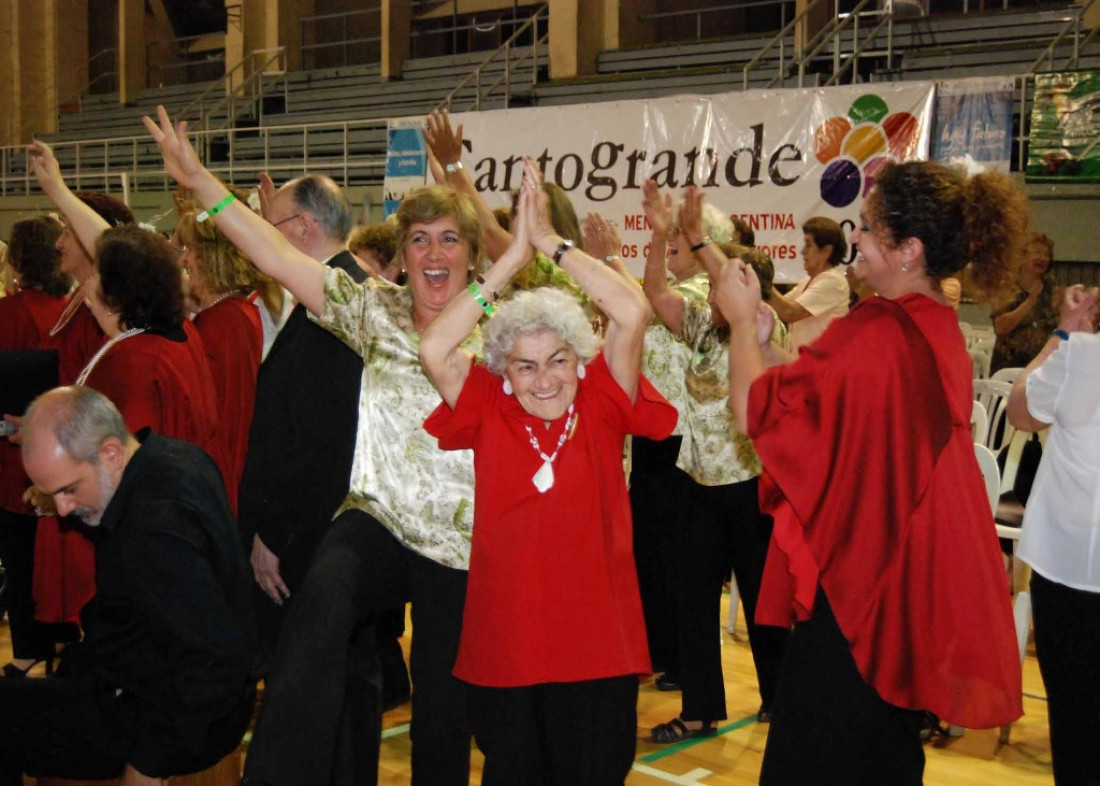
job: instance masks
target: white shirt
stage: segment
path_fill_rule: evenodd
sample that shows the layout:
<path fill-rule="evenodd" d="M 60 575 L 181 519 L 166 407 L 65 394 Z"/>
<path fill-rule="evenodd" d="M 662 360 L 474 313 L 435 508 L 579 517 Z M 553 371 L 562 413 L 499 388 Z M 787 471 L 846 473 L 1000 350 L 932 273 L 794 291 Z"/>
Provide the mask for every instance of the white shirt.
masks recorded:
<path fill-rule="evenodd" d="M 834 319 L 847 314 L 850 292 L 843 268 L 839 266 L 833 266 L 813 277 L 806 277 L 789 292 L 788 297 L 797 302 L 811 315 L 791 323 L 788 335 L 790 351 L 796 354 L 799 348 L 811 343 L 824 332 L 829 323 Z"/>
<path fill-rule="evenodd" d="M 1068 341 L 1062 343 L 1027 380 L 1027 403 L 1030 414 L 1038 420 L 1052 424 L 1026 508 L 1018 552 L 1020 557 L 1047 579 L 1075 589 L 1100 593 L 1100 336 L 1074 332 Z"/>

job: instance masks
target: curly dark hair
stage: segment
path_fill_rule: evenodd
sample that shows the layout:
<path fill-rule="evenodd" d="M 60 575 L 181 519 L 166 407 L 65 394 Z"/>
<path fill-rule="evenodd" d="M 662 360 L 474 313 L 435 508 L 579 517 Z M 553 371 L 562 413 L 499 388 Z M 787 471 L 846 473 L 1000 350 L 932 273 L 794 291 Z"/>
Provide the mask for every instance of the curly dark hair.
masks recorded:
<path fill-rule="evenodd" d="M 119 314 L 120 320 L 127 328 L 142 327 L 154 332 L 164 333 L 180 328 L 185 314 L 181 271 L 174 251 L 164 236 L 136 227 L 121 227 L 108 230 L 101 236 L 97 249 L 98 266 L 104 306 Z"/>
<path fill-rule="evenodd" d="M 927 275 L 937 282 L 969 266 L 971 279 L 983 298 L 989 298 L 1001 289 L 1006 278 L 1016 265 L 1026 246 L 1028 216 L 1027 197 L 1009 176 L 994 171 L 967 177 L 945 165 L 926 161 L 887 164 L 877 176 L 868 204 L 873 220 L 888 230 L 890 242 L 896 245 L 913 236 L 923 243 Z"/>
<path fill-rule="evenodd" d="M 55 297 L 64 296 L 71 287 L 71 279 L 59 269 L 59 256 L 55 245 L 63 230 L 63 225 L 57 217 L 52 215 L 44 215 L 16 222 L 12 228 L 8 253 L 10 266 L 20 276 L 20 284 L 23 288 L 36 289 Z"/>
<path fill-rule="evenodd" d="M 123 202 L 106 194 L 95 192 L 76 192 L 75 196 L 90 207 L 112 227 L 118 227 L 134 225 L 136 220 L 130 208 Z"/>

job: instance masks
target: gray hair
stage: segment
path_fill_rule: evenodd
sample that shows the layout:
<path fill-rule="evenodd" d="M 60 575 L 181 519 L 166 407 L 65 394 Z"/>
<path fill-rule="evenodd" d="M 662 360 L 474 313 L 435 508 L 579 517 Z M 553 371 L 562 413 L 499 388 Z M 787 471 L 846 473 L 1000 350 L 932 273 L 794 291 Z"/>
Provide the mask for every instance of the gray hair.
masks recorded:
<path fill-rule="evenodd" d="M 577 299 L 565 291 L 551 287 L 542 287 L 520 293 L 498 305 L 497 312 L 488 322 L 483 331 L 484 356 L 487 368 L 496 375 L 503 376 L 509 355 L 518 337 L 553 331 L 571 346 L 582 362 L 589 362 L 599 350 L 600 341 Z"/>
<path fill-rule="evenodd" d="M 702 221 L 704 232 L 716 243 L 722 243 L 730 241 L 733 236 L 734 226 L 731 218 L 715 206 L 709 203 L 704 203 L 702 209 Z"/>
<path fill-rule="evenodd" d="M 297 208 L 312 215 L 327 237 L 344 242 L 351 231 L 353 225 L 351 205 L 344 191 L 329 177 L 321 175 L 306 175 L 291 182 L 291 196 Z"/>
<path fill-rule="evenodd" d="M 22 452 L 25 457 L 31 452 L 33 427 L 40 418 L 53 425 L 52 432 L 59 445 L 74 461 L 98 464 L 99 450 L 104 440 L 110 437 L 116 437 L 125 444 L 130 436 L 125 421 L 116 407 L 106 396 L 91 388 L 83 386 L 71 386 L 47 392 L 31 403 L 25 414 Z"/>

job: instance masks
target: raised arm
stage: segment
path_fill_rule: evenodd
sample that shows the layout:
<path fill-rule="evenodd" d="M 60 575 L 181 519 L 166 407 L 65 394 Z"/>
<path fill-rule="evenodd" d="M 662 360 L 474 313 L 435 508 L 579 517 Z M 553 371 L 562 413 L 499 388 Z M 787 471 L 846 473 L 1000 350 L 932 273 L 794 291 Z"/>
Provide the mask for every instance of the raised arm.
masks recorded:
<path fill-rule="evenodd" d="M 500 226 L 490 207 L 475 186 L 472 178 L 462 165 L 462 124 L 453 129 L 447 110 L 432 112 L 427 118 L 423 133 L 430 152 L 443 168 L 446 184 L 470 197 L 477 210 L 482 234 L 482 244 L 488 257 L 495 262 L 510 247 L 512 239 L 511 234 Z"/>
<path fill-rule="evenodd" d="M 1031 415 L 1027 399 L 1027 381 L 1031 374 L 1038 369 L 1062 342 L 1062 338 L 1053 334 L 1038 354 L 1015 380 L 1008 400 L 1006 413 L 1010 423 L 1021 430 L 1035 432 L 1046 428 L 1051 425 L 1038 419 Z M 1094 288 L 1087 289 L 1080 284 L 1067 288 L 1060 309 L 1059 329 L 1068 333 L 1076 331 L 1094 333 L 1100 289 Z"/>
<path fill-rule="evenodd" d="M 765 358 L 765 351 L 769 346 L 770 326 L 762 326 L 760 322 L 761 297 L 759 280 L 751 266 L 739 259 L 725 265 L 715 280 L 717 304 L 730 325 L 729 354 L 729 404 L 738 426 L 743 433 L 748 433 L 747 410 L 748 393 L 752 383 L 764 372 L 768 364 Z"/>
<path fill-rule="evenodd" d="M 492 267 L 472 285 L 470 291 L 453 298 L 443 311 L 421 334 L 418 353 L 424 370 L 446 403 L 453 408 L 456 404 L 469 373 L 472 360 L 461 348 L 461 344 L 472 331 L 485 311 L 475 295 L 475 290 L 487 304 L 493 302 L 517 272 L 522 269 L 531 255 L 527 222 L 518 220 L 511 244 Z M 525 189 L 520 195 L 519 212 L 521 216 L 535 209 L 536 194 Z"/>
<path fill-rule="evenodd" d="M 569 247 L 563 251 L 565 243 L 550 221 L 547 197 L 541 187 L 541 177 L 534 163 L 526 157 L 522 189 L 533 191 L 537 198 L 537 210 L 527 210 L 521 218 L 525 223 L 534 248 L 554 260 L 576 281 L 592 301 L 609 319 L 604 341 L 604 356 L 616 381 L 633 401 L 636 393 L 645 330 L 653 314 L 640 287 L 633 280 L 623 277 L 620 273 L 576 247 Z"/>
<path fill-rule="evenodd" d="M 75 195 L 62 178 L 57 160 L 50 146 L 38 140 L 28 147 L 28 152 L 30 167 L 43 191 L 65 216 L 69 226 L 91 258 L 95 256 L 97 243 L 100 237 L 111 225 Z"/>
<path fill-rule="evenodd" d="M 667 264 L 667 239 L 674 222 L 671 195 L 662 195 L 655 181 L 648 180 L 643 183 L 643 208 L 652 229 L 652 235 L 643 276 L 643 291 L 656 314 L 665 326 L 674 334 L 679 334 L 682 325 L 684 310 L 684 296 L 669 286 Z"/>
<path fill-rule="evenodd" d="M 217 177 L 202 165 L 187 136 L 187 126 L 184 121 L 173 126 L 165 109 L 157 107 L 159 124 L 148 117 L 143 118 L 144 124 L 163 155 L 166 171 L 183 186 L 191 189 L 196 199 L 211 215 L 207 220 L 214 220 L 227 237 L 260 269 L 282 284 L 313 313 L 320 315 L 324 300 L 324 266 L 292 245 L 277 228 L 237 200 L 225 201 L 231 194 Z"/>

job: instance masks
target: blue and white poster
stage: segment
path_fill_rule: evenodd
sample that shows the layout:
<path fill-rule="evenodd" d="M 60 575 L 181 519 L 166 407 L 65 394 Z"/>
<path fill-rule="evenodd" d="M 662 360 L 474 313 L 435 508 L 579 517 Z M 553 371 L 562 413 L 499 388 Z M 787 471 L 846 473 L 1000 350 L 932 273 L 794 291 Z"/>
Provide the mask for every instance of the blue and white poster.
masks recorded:
<path fill-rule="evenodd" d="M 387 218 L 394 213 L 407 193 L 415 188 L 425 185 L 427 172 L 427 153 L 421 130 L 423 118 L 404 118 L 390 120 L 388 129 L 386 169 L 384 179 L 384 194 L 383 217 Z"/>
<path fill-rule="evenodd" d="M 1011 160 L 1014 79 L 997 77 L 946 81 L 938 84 L 934 112 L 931 152 L 933 160 L 962 167 L 969 171 L 992 171 L 1009 172 Z"/>

